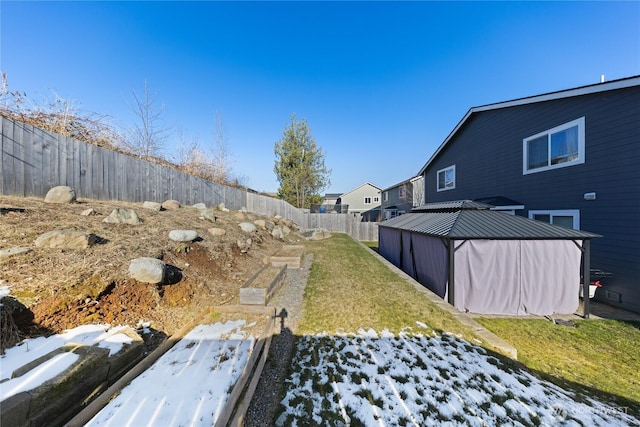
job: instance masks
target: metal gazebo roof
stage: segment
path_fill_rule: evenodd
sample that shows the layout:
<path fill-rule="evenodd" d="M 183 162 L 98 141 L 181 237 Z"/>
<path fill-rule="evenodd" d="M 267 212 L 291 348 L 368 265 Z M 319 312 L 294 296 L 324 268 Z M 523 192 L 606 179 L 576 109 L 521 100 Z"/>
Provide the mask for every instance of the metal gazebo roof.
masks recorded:
<path fill-rule="evenodd" d="M 428 207 L 427 212 L 412 212 L 379 223 L 379 227 L 394 228 L 434 236 L 457 240 L 486 239 L 496 239 L 509 240 L 513 239 L 530 240 L 584 240 L 601 237 L 597 234 L 584 231 L 571 229 L 496 211 L 489 210 L 483 207 L 479 208 L 465 208 L 455 211 L 451 211 L 451 205 L 437 204 L 441 206 L 441 211 L 434 211 L 434 207 Z"/>

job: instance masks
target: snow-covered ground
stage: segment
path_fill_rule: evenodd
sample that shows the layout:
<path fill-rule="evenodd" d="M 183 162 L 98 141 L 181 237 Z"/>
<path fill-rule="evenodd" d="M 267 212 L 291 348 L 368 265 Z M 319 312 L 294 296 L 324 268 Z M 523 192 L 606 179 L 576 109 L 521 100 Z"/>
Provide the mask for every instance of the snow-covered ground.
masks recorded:
<path fill-rule="evenodd" d="M 212 426 L 223 409 L 230 392 L 243 370 L 257 339 L 243 330 L 247 325 L 245 320 L 197 326 L 150 367 L 127 386 L 86 425 L 91 426 L 156 426 L 160 427 L 183 426 Z M 14 379 L 9 379 L 14 370 L 68 343 L 100 346 L 110 349 L 110 354 L 116 354 L 122 347 L 123 343 L 132 341 L 130 337 L 120 332 L 122 327 L 111 328 L 107 325 L 86 325 L 46 338 L 29 339 L 8 350 L 0 358 L 0 390 L 0 401 L 20 392 L 32 390 L 72 366 L 79 356 L 65 352 L 23 375 Z"/>
<path fill-rule="evenodd" d="M 178 426 L 213 426 L 221 413 L 234 385 L 241 374 L 255 343 L 254 336 L 248 336 L 242 329 L 247 323 L 243 320 L 207 325 L 198 325 L 148 369 L 133 381 L 114 399 L 84 426 L 161 426 L 165 427 Z"/>
<path fill-rule="evenodd" d="M 299 338 L 293 361 L 293 374 L 286 380 L 287 394 L 281 403 L 277 424 L 282 426 L 313 425 L 415 426 L 494 425 L 640 426 L 640 421 L 627 414 L 625 410 L 560 388 L 514 366 L 505 364 L 482 348 L 448 334 L 436 335 L 425 325 L 420 323 L 396 336 L 384 331 L 361 330 L 356 334 L 312 335 Z M 212 426 L 217 419 L 255 344 L 255 339 L 244 331 L 245 320 L 197 326 L 127 387 L 87 424 L 91 426 Z M 34 371 L 30 377 L 7 380 L 13 370 L 68 342 L 77 342 L 108 347 L 114 354 L 129 337 L 105 325 L 82 326 L 53 337 L 28 340 L 9 350 L 0 359 L 0 386 L 2 399 L 21 391 L 33 388 L 70 366 L 73 360 L 51 360 L 50 365 Z"/>
<path fill-rule="evenodd" d="M 26 374 L 10 380 L 13 371 L 67 344 L 96 345 L 110 350 L 110 355 L 117 353 L 124 344 L 132 341 L 131 337 L 121 332 L 125 327 L 112 328 L 108 325 L 86 325 L 69 330 L 62 334 L 25 340 L 18 345 L 6 350 L 4 355 L 0 356 L 0 401 L 18 393 L 31 390 L 48 380 L 53 378 L 71 366 L 77 360 L 78 355 L 68 352 L 63 353 L 50 359 L 46 362 Z"/>
<path fill-rule="evenodd" d="M 640 425 L 640 421 L 627 414 L 626 409 L 613 407 L 584 396 L 577 396 L 550 383 L 542 381 L 525 371 L 506 365 L 483 349 L 450 335 L 429 335 L 408 329 L 398 336 L 363 329 L 356 335 L 330 336 L 326 334 L 300 337 L 292 364 L 296 370 L 287 381 L 287 395 L 281 403 L 277 426 L 315 425 L 388 426 L 452 426 L 456 425 L 487 426 L 503 425 L 516 426 L 558 425 L 577 426 L 617 426 Z M 419 329 L 427 327 L 419 323 Z"/>

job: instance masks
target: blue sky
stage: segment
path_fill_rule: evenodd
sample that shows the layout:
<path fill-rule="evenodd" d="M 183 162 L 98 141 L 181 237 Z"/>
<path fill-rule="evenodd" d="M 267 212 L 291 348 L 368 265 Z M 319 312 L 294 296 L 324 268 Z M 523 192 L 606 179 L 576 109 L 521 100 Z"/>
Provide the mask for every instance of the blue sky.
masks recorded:
<path fill-rule="evenodd" d="M 132 124 L 136 118 L 127 106 L 133 89 L 141 93 L 145 79 L 164 107 L 165 124 L 201 141 L 204 148 L 215 139 L 214 115 L 220 112 L 234 171 L 249 187 L 261 191 L 277 191 L 273 149 L 292 113 L 307 120 L 332 172 L 330 185 L 324 192 L 346 192 L 367 181 L 384 188 L 414 176 L 471 107 L 600 82 L 602 73 L 608 81 L 640 74 L 640 2 L 251 2 L 131 2 L 121 1 L 65 2 L 0 2 L 0 69 L 7 73 L 10 89 L 24 91 L 32 98 L 53 92 L 76 103 L 81 110 L 108 115 L 121 124 Z M 165 157 L 175 156 L 176 131 L 165 141 Z"/>

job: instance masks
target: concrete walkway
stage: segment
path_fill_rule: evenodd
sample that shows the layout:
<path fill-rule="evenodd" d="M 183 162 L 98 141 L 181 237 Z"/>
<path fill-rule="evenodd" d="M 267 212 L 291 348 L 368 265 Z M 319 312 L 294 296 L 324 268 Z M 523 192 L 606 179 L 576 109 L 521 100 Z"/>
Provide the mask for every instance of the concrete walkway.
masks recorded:
<path fill-rule="evenodd" d="M 632 312 L 616 307 L 596 301 L 590 300 L 590 314 L 589 319 L 593 320 L 604 319 L 612 319 L 624 321 L 635 321 L 640 322 L 640 314 Z M 579 320 L 584 319 L 583 312 L 583 303 L 580 299 L 578 310 L 572 314 L 555 314 L 550 316 L 528 315 L 516 316 L 468 313 L 468 315 L 474 318 L 507 318 L 530 319 L 542 318 L 545 319 Z"/>
<path fill-rule="evenodd" d="M 625 321 L 636 321 L 640 322 L 640 313 L 635 313 L 616 307 L 593 300 L 590 300 L 590 319 L 613 319 Z M 580 306 L 577 313 L 573 315 L 582 318 L 582 314 L 576 314 L 583 312 L 582 301 L 580 301 Z"/>

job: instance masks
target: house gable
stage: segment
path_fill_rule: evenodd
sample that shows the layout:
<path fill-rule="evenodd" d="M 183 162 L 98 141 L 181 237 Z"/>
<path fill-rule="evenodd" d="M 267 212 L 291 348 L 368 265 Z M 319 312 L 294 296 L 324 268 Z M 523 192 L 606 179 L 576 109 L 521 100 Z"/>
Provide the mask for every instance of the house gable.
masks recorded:
<path fill-rule="evenodd" d="M 381 189 L 378 187 L 366 181 L 365 183 L 341 195 L 341 203 L 349 205 L 349 212 L 358 213 L 369 211 L 380 206 L 381 202 Z"/>

